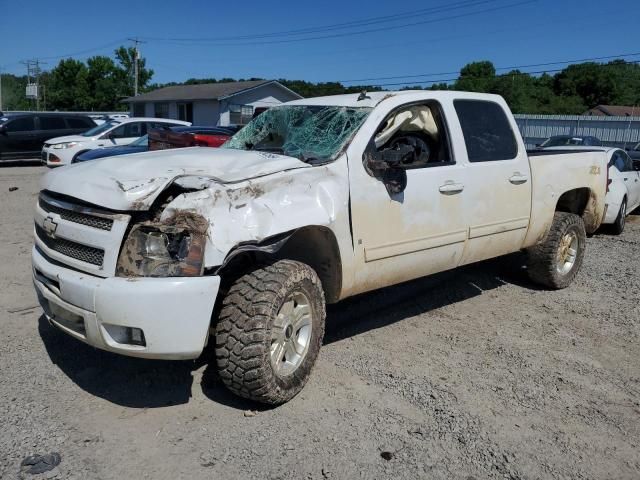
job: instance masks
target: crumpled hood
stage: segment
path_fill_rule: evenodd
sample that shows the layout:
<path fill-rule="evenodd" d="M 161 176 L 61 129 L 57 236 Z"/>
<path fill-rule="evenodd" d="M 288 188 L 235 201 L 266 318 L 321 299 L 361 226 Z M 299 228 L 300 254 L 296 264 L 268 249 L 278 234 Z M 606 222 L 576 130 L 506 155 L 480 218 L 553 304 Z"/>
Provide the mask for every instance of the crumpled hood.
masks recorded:
<path fill-rule="evenodd" d="M 228 149 L 193 147 L 172 150 L 154 151 L 127 156 L 112 157 L 66 166 L 50 171 L 42 179 L 42 189 L 70 196 L 98 206 L 120 211 L 139 210 L 147 210 L 160 193 L 178 177 L 195 177 L 212 180 L 221 183 L 234 183 L 286 170 L 311 167 L 296 158 L 271 153 Z"/>
<path fill-rule="evenodd" d="M 73 142 L 85 142 L 90 141 L 94 139 L 93 137 L 85 137 L 81 135 L 69 135 L 67 136 L 57 137 L 47 140 L 46 143 L 51 145 L 60 143 Z"/>

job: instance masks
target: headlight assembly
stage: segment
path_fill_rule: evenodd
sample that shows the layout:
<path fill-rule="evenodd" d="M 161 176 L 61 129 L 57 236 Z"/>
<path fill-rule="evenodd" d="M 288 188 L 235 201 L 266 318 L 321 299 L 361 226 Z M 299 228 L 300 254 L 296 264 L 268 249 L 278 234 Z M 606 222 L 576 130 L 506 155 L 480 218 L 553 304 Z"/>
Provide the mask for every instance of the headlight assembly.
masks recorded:
<path fill-rule="evenodd" d="M 60 143 L 52 145 L 52 148 L 55 149 L 65 149 L 74 147 L 78 145 L 80 143 L 76 142 L 63 142 L 65 143 Z"/>
<path fill-rule="evenodd" d="M 133 227 L 124 244 L 120 254 L 116 270 L 117 276 L 170 277 L 200 276 L 203 272 L 204 249 L 206 234 L 192 231 L 185 227 L 165 225 L 141 224 Z"/>

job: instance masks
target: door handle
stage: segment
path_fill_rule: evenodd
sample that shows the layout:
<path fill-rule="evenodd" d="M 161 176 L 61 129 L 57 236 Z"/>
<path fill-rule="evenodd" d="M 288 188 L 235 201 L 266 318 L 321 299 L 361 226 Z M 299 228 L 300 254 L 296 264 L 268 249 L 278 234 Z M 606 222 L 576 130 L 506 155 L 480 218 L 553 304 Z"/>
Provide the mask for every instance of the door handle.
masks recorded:
<path fill-rule="evenodd" d="M 520 185 L 525 183 L 529 180 L 527 176 L 516 173 L 511 177 L 509 179 L 510 183 L 514 184 L 515 185 Z"/>
<path fill-rule="evenodd" d="M 624 179 L 624 181 L 628 181 L 628 177 L 624 177 L 623 181 Z"/>
<path fill-rule="evenodd" d="M 462 184 L 451 183 L 453 182 L 449 183 L 445 183 L 445 184 L 440 186 L 439 189 L 440 192 L 447 195 L 451 195 L 459 193 L 463 191 L 464 189 L 464 185 Z"/>

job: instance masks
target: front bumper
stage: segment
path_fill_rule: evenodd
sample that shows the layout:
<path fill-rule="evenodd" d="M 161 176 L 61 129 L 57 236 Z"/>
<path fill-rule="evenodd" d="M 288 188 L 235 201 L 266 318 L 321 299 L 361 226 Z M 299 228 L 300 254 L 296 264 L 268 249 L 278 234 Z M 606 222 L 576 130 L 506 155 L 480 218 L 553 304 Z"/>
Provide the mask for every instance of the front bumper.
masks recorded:
<path fill-rule="evenodd" d="M 50 146 L 44 146 L 41 152 L 41 163 L 51 168 L 66 165 L 71 163 L 71 161 L 77 150 L 76 148 L 66 149 L 54 149 Z"/>
<path fill-rule="evenodd" d="M 220 285 L 220 276 L 172 278 L 101 278 L 59 266 L 51 262 L 34 247 L 32 253 L 33 279 L 39 301 L 49 321 L 64 332 L 88 344 L 101 349 L 129 356 L 160 359 L 194 359 L 200 355 L 206 343 L 215 301 Z M 144 334 L 145 346 L 121 342 L 122 338 L 112 334 L 126 327 L 140 329 Z"/>

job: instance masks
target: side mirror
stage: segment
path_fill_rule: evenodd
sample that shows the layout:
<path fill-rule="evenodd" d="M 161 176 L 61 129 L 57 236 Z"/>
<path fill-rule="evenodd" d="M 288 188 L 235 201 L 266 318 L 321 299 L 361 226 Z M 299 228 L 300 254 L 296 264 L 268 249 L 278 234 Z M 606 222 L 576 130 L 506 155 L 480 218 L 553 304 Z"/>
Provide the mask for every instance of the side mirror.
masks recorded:
<path fill-rule="evenodd" d="M 5 134 L 7 129 L 7 128 L 6 124 L 2 124 L 1 126 L 0 124 L 0 134 Z"/>
<path fill-rule="evenodd" d="M 635 171 L 640 171 L 640 160 L 633 160 L 633 167 Z"/>

